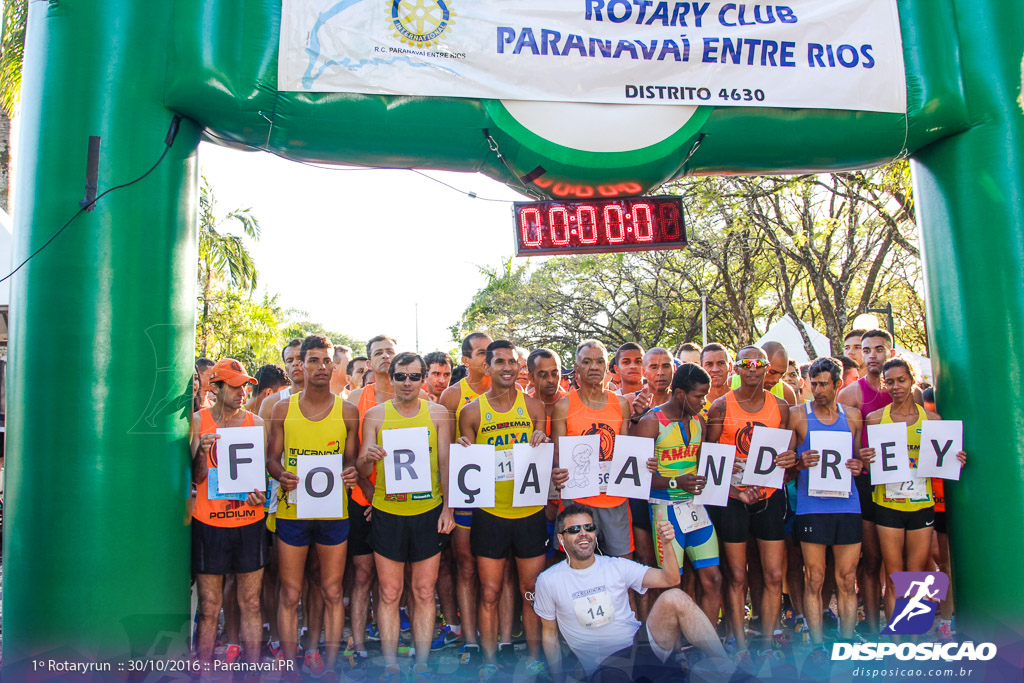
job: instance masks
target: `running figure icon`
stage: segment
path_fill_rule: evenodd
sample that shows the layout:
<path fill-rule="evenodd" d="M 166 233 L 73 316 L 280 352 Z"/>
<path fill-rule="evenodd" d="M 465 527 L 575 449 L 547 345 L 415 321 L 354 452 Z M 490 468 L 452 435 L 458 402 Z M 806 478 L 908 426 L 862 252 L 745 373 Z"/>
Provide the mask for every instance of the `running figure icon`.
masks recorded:
<path fill-rule="evenodd" d="M 909 620 L 932 611 L 930 607 L 922 603 L 926 599 L 937 599 L 940 593 L 939 589 L 929 590 L 935 581 L 934 575 L 930 574 L 924 580 L 911 582 L 904 596 L 910 599 L 902 611 L 889 625 L 889 629 L 895 631 L 895 626 L 903 617 Z M 917 593 L 911 598 L 910 593 L 915 590 L 915 586 Z"/>

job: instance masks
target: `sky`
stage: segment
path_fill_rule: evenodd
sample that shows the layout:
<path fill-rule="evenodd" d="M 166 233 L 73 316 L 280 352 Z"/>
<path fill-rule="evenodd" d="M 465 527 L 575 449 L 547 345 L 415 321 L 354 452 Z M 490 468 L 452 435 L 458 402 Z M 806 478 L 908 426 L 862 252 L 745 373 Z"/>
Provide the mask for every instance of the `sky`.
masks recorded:
<path fill-rule="evenodd" d="M 200 168 L 213 189 L 219 217 L 239 208 L 251 208 L 263 228 L 259 242 L 248 244 L 260 273 L 258 292 L 279 293 L 281 306 L 305 311 L 305 318 L 362 341 L 382 332 L 396 338 L 400 349 L 415 347 L 418 308 L 419 351 L 449 350 L 457 346 L 449 331 L 486 280 L 479 267 L 495 267 L 514 254 L 511 201 L 524 200 L 523 196 L 502 184 L 478 174 L 430 171 L 424 173 L 480 198 L 473 198 L 408 170 L 333 170 L 315 168 L 262 152 L 241 152 L 202 142 L 199 152 Z M 484 197 L 506 201 L 484 201 Z"/>

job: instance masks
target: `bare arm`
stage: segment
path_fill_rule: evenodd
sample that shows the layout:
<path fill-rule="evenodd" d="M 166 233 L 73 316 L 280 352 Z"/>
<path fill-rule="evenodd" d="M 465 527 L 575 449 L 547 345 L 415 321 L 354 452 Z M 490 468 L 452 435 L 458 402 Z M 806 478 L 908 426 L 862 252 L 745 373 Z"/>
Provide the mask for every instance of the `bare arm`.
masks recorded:
<path fill-rule="evenodd" d="M 651 568 L 644 574 L 643 586 L 647 588 L 667 588 L 679 585 L 681 580 L 679 566 L 674 552 L 670 550 L 663 554 L 663 563 L 661 569 Z M 675 536 L 674 528 L 671 523 L 663 518 L 663 513 L 658 511 L 654 529 L 662 543 L 662 547 L 670 549 Z"/>
<path fill-rule="evenodd" d="M 449 412 L 445 407 L 432 402 L 429 406 L 430 416 L 437 429 L 437 454 L 439 482 L 442 495 L 443 506 L 440 518 L 438 522 L 438 532 L 443 533 L 450 533 L 454 527 L 453 511 L 449 507 L 448 503 L 449 455 L 454 429 L 453 421 L 450 417 Z"/>
<path fill-rule="evenodd" d="M 554 453 L 552 475 L 552 481 L 556 490 L 561 490 L 568 479 L 568 470 L 559 466 L 559 437 L 567 435 L 567 420 L 569 401 L 567 396 L 557 402 L 554 408 L 551 419 L 551 439 L 554 443 Z"/>
<path fill-rule="evenodd" d="M 549 669 L 551 675 L 554 683 L 561 683 L 564 679 L 561 664 L 561 644 L 560 646 L 557 624 L 556 620 L 549 620 L 541 618 L 542 634 L 541 632 L 542 645 Z"/>
<path fill-rule="evenodd" d="M 712 402 L 708 413 L 706 439 L 708 442 L 720 443 L 721 438 L 724 430 L 724 422 L 726 401 L 724 396 Z"/>
<path fill-rule="evenodd" d="M 384 413 L 384 404 L 372 408 L 365 414 L 363 422 L 361 445 L 356 464 L 357 471 L 361 477 L 369 477 L 379 461 L 383 459 L 385 452 L 383 448 L 377 444 L 377 436 L 383 421 Z"/>

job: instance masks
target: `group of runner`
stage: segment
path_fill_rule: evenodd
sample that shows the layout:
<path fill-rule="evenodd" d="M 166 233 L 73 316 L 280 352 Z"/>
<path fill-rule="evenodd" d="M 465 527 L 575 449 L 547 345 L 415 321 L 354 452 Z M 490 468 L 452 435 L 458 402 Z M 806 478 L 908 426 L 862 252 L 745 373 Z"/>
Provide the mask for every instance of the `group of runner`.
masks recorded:
<path fill-rule="evenodd" d="M 510 676 L 560 680 L 573 672 L 562 659 L 563 640 L 585 676 L 668 677 L 693 665 L 724 673 L 793 666 L 792 635 L 812 643 L 803 673 L 818 678 L 828 672 L 827 639 L 878 638 L 882 573 L 925 570 L 936 565 L 948 572 L 948 539 L 941 479 L 872 486 L 865 470 L 877 454 L 867 444 L 865 424 L 905 423 L 914 467 L 924 419 L 940 419 L 917 386 L 911 365 L 894 355 L 892 336 L 882 330 L 854 330 L 845 339 L 843 359 L 819 358 L 803 368 L 790 364 L 786 348 L 773 342 L 732 351 L 720 344 L 684 345 L 675 356 L 666 349 L 624 344 L 613 354 L 597 339 L 579 343 L 570 373 L 552 349 L 527 350 L 478 332 L 464 338 L 458 369 L 446 353 L 398 353 L 394 339 L 381 335 L 368 340 L 363 358 L 319 335 L 294 340 L 282 350 L 283 367 L 266 365 L 251 377 L 236 359 L 197 362 L 196 407 L 192 429 L 193 476 L 192 563 L 198 597 L 196 657 L 212 660 L 223 606 L 225 657 L 257 663 L 266 651 L 283 661 L 302 659 L 301 671 L 313 677 L 365 676 L 368 639 L 380 639 L 384 683 L 398 683 L 400 654 L 414 655 L 413 682 L 431 680 L 430 651 L 459 645 L 461 676 L 484 682 Z M 210 498 L 211 474 L 216 472 L 218 428 L 263 426 L 269 486 L 237 501 Z M 460 510 L 448 506 L 448 459 L 453 449 L 485 443 L 495 446 L 495 498 L 493 507 Z M 386 492 L 384 432 L 411 427 L 427 428 L 432 488 L 419 494 Z M 342 455 L 345 503 L 327 520 L 297 517 L 298 457 L 310 455 Z M 617 434 L 654 440 L 650 499 L 627 499 L 604 492 Z M 849 434 L 855 456 L 847 461 L 857 486 L 844 496 L 809 489 L 808 470 L 820 461 L 809 436 L 818 430 Z M 513 445 L 549 443 L 554 453 L 548 505 L 514 506 Z M 788 481 L 783 489 L 743 485 L 740 478 L 755 425 L 792 430 L 791 446 L 774 459 Z M 562 502 L 573 453 L 559 453 L 560 437 L 588 435 L 600 437 L 601 494 Z M 708 481 L 696 471 L 703 442 L 735 445 L 736 463 L 727 507 L 694 504 Z M 942 605 L 941 636 L 951 638 L 952 594 Z M 513 641 L 520 624 L 527 652 L 519 670 Z M 893 611 L 893 585 L 886 579 L 885 614 Z M 306 642 L 300 642 L 299 609 L 306 625 Z M 346 606 L 351 637 L 345 638 Z"/>

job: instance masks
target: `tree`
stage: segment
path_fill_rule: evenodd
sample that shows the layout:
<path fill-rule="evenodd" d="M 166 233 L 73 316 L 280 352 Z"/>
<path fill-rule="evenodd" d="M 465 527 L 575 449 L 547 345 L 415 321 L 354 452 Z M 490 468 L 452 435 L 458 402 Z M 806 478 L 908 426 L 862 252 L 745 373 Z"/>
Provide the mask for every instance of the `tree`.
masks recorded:
<path fill-rule="evenodd" d="M 224 232 L 223 227 L 225 223 L 233 222 L 242 229 L 243 234 L 253 240 L 259 240 L 260 226 L 250 208 L 233 210 L 221 218 L 216 215 L 216 203 L 212 188 L 203 176 L 200 194 L 198 248 L 198 281 L 200 292 L 199 336 L 201 340 L 200 355 L 207 356 L 210 336 L 213 329 L 210 306 L 215 286 L 227 276 L 233 287 L 253 292 L 257 286 L 258 271 L 241 235 Z"/>
<path fill-rule="evenodd" d="M 676 350 L 685 341 L 700 341 L 702 295 L 707 301 L 708 339 L 736 348 L 756 341 L 785 312 L 824 330 L 837 354 L 854 315 L 887 300 L 899 310 L 897 336 L 911 350 L 924 350 L 924 313 L 920 262 L 907 165 L 899 163 L 874 171 L 786 177 L 703 177 L 670 183 L 661 189 L 685 196 L 690 244 L 685 250 L 570 256 L 516 264 L 510 259 L 497 268 L 481 268 L 488 280 L 451 330 L 456 342 L 468 331 L 479 330 L 534 348 L 547 345 L 562 353 L 571 352 L 582 338 L 597 337 L 613 348 L 627 340 Z M 804 341 L 809 355 L 816 355 L 808 338 Z"/>
<path fill-rule="evenodd" d="M 10 172 L 10 119 L 14 118 L 20 96 L 21 79 L 25 34 L 27 19 L 27 0 L 5 0 L 3 14 L 2 37 L 0 41 L 0 207 L 6 211 L 9 207 L 8 195 Z"/>
<path fill-rule="evenodd" d="M 296 338 L 303 338 L 309 335 L 316 334 L 324 335 L 335 345 L 342 345 L 349 346 L 352 350 L 352 357 L 365 355 L 365 341 L 361 341 L 343 333 L 328 330 L 321 324 L 305 319 L 291 321 L 285 324 L 282 329 L 281 335 L 284 340 L 290 340 Z M 297 314 L 305 316 L 305 312 L 292 310 L 288 313 L 293 316 Z"/>

